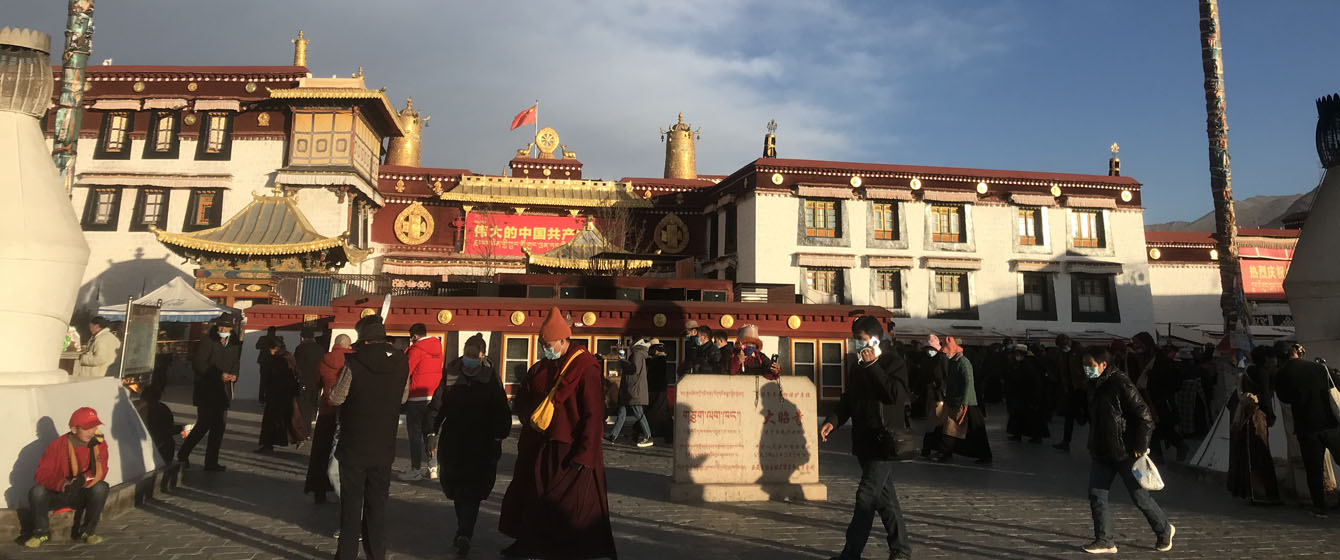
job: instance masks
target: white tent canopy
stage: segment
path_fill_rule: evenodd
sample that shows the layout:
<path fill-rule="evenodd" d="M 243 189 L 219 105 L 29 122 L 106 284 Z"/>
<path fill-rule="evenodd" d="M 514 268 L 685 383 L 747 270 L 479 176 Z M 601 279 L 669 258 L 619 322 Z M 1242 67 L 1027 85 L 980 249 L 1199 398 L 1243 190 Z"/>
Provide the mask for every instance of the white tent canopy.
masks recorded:
<path fill-rule="evenodd" d="M 225 312 L 234 311 L 229 308 L 218 304 L 198 292 L 181 277 L 175 277 L 168 283 L 133 301 L 133 303 L 147 305 L 161 305 L 160 320 L 166 322 L 201 322 L 213 319 Z M 101 306 L 98 310 L 98 315 L 114 321 L 124 320 L 126 316 L 126 304 Z"/>

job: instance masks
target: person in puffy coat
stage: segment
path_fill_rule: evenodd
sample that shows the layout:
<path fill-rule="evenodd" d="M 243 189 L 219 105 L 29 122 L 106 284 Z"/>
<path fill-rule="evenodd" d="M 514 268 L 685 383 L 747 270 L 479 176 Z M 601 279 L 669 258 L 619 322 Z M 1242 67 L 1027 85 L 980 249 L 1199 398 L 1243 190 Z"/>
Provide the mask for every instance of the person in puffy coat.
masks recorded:
<path fill-rule="evenodd" d="M 405 352 L 410 370 L 410 396 L 404 407 L 405 420 L 409 442 L 411 469 L 398 477 L 403 481 L 414 481 L 433 477 L 435 469 L 423 467 L 425 451 L 425 439 L 428 433 L 419 429 L 429 417 L 427 413 L 429 401 L 434 390 L 439 386 L 443 372 L 443 341 L 435 337 L 428 337 L 426 326 L 422 323 L 415 323 L 409 330 L 413 343 Z"/>
<path fill-rule="evenodd" d="M 429 404 L 423 433 L 434 434 L 436 445 L 429 445 L 429 454 L 436 454 L 440 465 L 440 483 L 446 497 L 453 500 L 458 525 L 453 544 L 460 555 L 468 554 L 481 503 L 491 494 L 496 481 L 497 464 L 501 455 L 501 441 L 509 435 L 511 428 L 511 414 L 505 392 L 496 368 L 486 359 L 486 341 L 477 333 L 466 341 L 462 356 L 450 362 Z"/>
<path fill-rule="evenodd" d="M 1171 551 L 1175 529 L 1157 503 L 1139 483 L 1132 470 L 1136 460 L 1147 454 L 1154 427 L 1154 421 L 1148 405 L 1142 399 L 1135 385 L 1127 375 L 1112 363 L 1113 357 L 1105 347 L 1090 347 L 1085 353 L 1083 364 L 1085 375 L 1094 386 L 1089 407 L 1090 420 L 1089 449 L 1092 460 L 1089 485 L 1089 498 L 1094 526 L 1094 541 L 1082 548 L 1087 552 L 1097 554 L 1118 552 L 1111 529 L 1108 494 L 1115 477 L 1121 477 L 1133 502 L 1141 511 L 1156 535 L 1155 548 L 1160 551 Z"/>

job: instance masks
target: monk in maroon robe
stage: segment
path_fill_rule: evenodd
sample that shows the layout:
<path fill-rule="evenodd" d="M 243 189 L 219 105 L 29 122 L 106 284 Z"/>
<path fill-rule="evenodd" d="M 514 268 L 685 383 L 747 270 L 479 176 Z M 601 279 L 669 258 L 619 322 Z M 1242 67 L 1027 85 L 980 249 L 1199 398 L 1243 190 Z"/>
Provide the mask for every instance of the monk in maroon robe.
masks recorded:
<path fill-rule="evenodd" d="M 563 560 L 617 558 L 611 527 L 602 446 L 604 423 L 604 401 L 599 363 L 589 352 L 570 343 L 571 329 L 555 307 L 540 328 L 542 359 L 531 367 L 514 394 L 513 408 L 522 423 L 513 478 L 503 499 L 500 526 L 501 532 L 517 540 L 502 552 L 509 557 Z M 532 422 L 532 414 L 556 385 L 553 395 L 554 411 L 549 427 L 542 429 Z"/>

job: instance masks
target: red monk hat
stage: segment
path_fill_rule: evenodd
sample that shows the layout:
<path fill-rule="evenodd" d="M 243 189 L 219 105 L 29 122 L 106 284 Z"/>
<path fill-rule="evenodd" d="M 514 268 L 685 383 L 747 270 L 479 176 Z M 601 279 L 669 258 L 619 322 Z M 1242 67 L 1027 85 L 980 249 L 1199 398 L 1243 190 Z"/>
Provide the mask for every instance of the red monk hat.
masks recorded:
<path fill-rule="evenodd" d="M 549 342 L 566 339 L 572 336 L 571 328 L 563 317 L 562 313 L 557 307 L 553 307 L 545 320 L 541 326 L 539 335 L 542 342 Z"/>
<path fill-rule="evenodd" d="M 76 427 L 84 429 L 92 429 L 102 424 L 97 415 L 96 411 L 90 407 L 82 407 L 73 412 L 69 422 L 70 427 Z"/>

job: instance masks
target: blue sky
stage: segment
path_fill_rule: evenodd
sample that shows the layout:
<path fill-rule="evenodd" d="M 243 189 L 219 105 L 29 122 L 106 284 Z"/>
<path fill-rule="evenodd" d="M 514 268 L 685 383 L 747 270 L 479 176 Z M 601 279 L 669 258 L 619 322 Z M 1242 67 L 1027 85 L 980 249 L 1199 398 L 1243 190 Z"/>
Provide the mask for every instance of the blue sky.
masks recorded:
<path fill-rule="evenodd" d="M 758 155 L 768 119 L 779 121 L 778 154 L 784 157 L 1071 172 L 1105 173 L 1109 144 L 1120 142 L 1124 173 L 1143 182 L 1147 222 L 1195 218 L 1210 208 L 1197 5 L 1194 0 L 844 2 L 776 0 L 682 0 L 674 2 L 499 2 L 243 0 L 220 2 L 122 0 L 98 4 L 93 62 L 112 57 L 117 64 L 285 65 L 292 59 L 289 39 L 301 27 L 312 40 L 309 66 L 315 75 L 350 74 L 362 65 L 370 87 L 384 86 L 398 107 L 411 95 L 420 111 L 434 116 L 425 135 L 424 165 L 498 173 L 529 134 L 506 131 L 512 116 L 539 98 L 541 124 L 555 126 L 568 148 L 578 153 L 590 177 L 659 176 L 664 150 L 657 133 L 680 113 L 703 133 L 698 158 L 701 173 L 729 173 Z M 1340 89 L 1331 28 L 1340 17 L 1340 1 L 1274 2 L 1227 0 L 1221 3 L 1234 186 L 1238 197 L 1304 192 L 1316 185 L 1320 171 L 1313 146 L 1314 98 Z M 60 42 L 65 2 L 5 0 L 4 24 L 50 31 Z"/>

